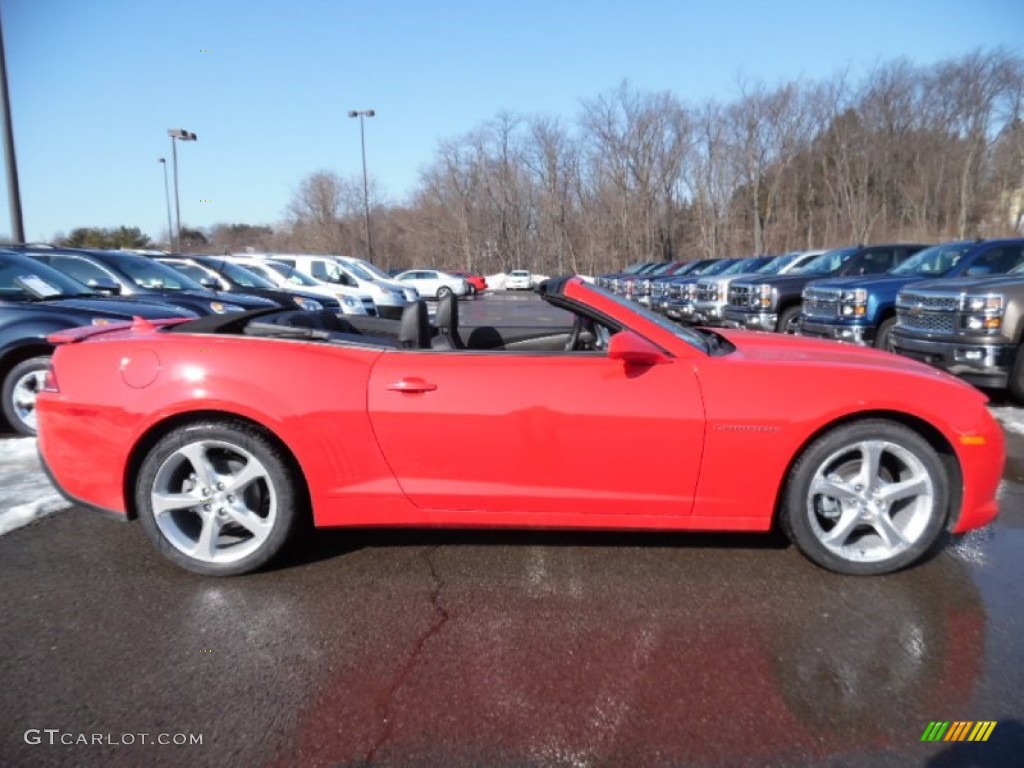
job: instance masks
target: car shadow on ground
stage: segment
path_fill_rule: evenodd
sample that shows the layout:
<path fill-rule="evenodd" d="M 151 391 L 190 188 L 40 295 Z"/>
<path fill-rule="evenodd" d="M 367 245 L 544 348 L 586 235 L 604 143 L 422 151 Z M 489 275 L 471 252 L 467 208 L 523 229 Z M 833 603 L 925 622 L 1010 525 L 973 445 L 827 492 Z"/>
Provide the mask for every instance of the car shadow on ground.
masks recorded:
<path fill-rule="evenodd" d="M 396 528 L 334 528 L 303 530 L 268 570 L 290 569 L 344 556 L 364 549 L 375 548 L 466 546 L 584 548 L 647 548 L 710 549 L 783 550 L 792 545 L 780 531 L 761 533 L 659 532 L 488 529 L 484 530 Z"/>

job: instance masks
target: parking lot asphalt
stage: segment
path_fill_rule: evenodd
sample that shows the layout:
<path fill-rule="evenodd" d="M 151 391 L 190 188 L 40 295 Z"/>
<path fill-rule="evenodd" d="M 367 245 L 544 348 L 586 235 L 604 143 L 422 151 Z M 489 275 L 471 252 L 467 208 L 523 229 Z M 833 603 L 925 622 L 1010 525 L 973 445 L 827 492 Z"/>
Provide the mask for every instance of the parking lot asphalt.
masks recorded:
<path fill-rule="evenodd" d="M 1024 748 L 1024 596 L 1024 436 L 1010 433 L 1000 516 L 993 526 L 954 541 L 932 560 L 902 573 L 862 580 L 819 570 L 776 536 L 538 532 L 322 531 L 271 570 L 240 578 L 211 580 L 181 571 L 160 559 L 139 529 L 74 507 L 0 538 L 0 765 L 207 766 L 789 766 L 1019 765 Z M 921 743 L 922 732 L 933 721 L 998 721 L 986 743 Z M 534 298 L 468 301 L 464 313 L 516 314 Z M 200 734 L 203 744 L 143 744 L 139 734 Z"/>

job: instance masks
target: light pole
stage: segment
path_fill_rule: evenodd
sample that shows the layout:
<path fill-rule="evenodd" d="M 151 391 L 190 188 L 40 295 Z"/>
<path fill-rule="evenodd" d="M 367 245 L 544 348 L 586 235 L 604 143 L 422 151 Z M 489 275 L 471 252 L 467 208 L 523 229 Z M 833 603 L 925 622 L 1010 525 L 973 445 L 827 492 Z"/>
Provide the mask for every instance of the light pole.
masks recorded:
<path fill-rule="evenodd" d="M 168 224 L 168 243 L 173 249 L 173 240 L 174 236 L 171 212 L 170 195 L 168 181 L 167 166 L 166 159 L 162 157 L 157 160 L 162 165 L 163 169 L 165 192 L 166 209 Z"/>
<path fill-rule="evenodd" d="M 351 110 L 347 113 L 349 118 L 359 118 L 360 124 L 362 159 L 363 182 L 364 190 L 364 205 L 365 225 L 367 245 L 367 257 L 371 262 L 373 256 L 370 223 L 370 215 L 368 197 L 367 169 L 365 143 L 364 118 L 369 117 L 371 118 L 375 116 L 375 111 L 371 109 L 366 110 Z"/>
<path fill-rule="evenodd" d="M 167 133 L 171 140 L 174 178 L 176 229 L 176 242 L 173 249 L 179 253 L 181 250 L 181 231 L 180 208 L 176 140 L 183 141 L 196 141 L 197 137 L 195 133 L 182 129 L 168 129 Z"/>
<path fill-rule="evenodd" d="M 15 151 L 12 121 L 10 108 L 2 27 L 0 25 L 0 113 L 0 123 L 3 129 L 4 154 L 7 174 L 7 184 L 11 223 L 11 237 L 16 242 L 24 242 L 25 238 Z"/>

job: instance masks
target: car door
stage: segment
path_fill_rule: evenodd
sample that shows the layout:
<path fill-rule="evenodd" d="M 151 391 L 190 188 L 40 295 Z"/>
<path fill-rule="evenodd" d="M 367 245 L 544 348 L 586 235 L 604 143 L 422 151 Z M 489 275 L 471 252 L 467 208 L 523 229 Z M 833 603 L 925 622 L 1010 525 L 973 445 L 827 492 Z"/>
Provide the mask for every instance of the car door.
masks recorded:
<path fill-rule="evenodd" d="M 424 509 L 476 511 L 492 513 L 528 512 L 585 516 L 613 514 L 686 516 L 691 510 L 703 447 L 704 414 L 693 366 L 680 361 L 641 368 L 595 353 L 528 353 L 504 351 L 391 350 L 380 356 L 369 379 L 368 410 L 377 439 L 404 492 L 414 504 Z"/>

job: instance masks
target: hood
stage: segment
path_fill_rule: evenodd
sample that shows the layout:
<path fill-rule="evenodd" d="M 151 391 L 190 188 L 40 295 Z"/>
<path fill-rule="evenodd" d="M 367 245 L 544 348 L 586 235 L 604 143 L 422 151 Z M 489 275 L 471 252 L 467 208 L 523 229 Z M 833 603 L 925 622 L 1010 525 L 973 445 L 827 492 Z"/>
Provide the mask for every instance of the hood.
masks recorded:
<path fill-rule="evenodd" d="M 797 274 L 787 274 L 785 275 L 751 275 L 738 281 L 748 285 L 769 285 L 779 290 L 793 289 L 794 290 L 807 283 L 813 281 L 825 279 L 825 275 Z"/>
<path fill-rule="evenodd" d="M 883 290 L 897 290 L 907 283 L 922 281 L 921 276 L 881 274 L 872 276 L 855 276 L 820 279 L 813 281 L 813 288 L 824 288 L 853 289 L 857 288 Z"/>
<path fill-rule="evenodd" d="M 160 303 L 118 298 L 73 298 L 63 299 L 55 298 L 50 300 L 35 303 L 29 306 L 41 306 L 59 308 L 64 311 L 74 311 L 88 317 L 99 315 L 121 317 L 129 319 L 135 316 L 151 319 L 182 317 L 196 317 L 195 313 Z"/>
<path fill-rule="evenodd" d="M 954 383 L 966 390 L 974 392 L 985 401 L 986 397 L 973 387 L 954 376 L 920 362 L 876 349 L 805 337 L 752 331 L 715 329 L 736 346 L 736 353 L 748 359 L 771 362 L 814 365 L 847 366 L 863 370 L 867 368 L 878 370 L 898 371 Z"/>
<path fill-rule="evenodd" d="M 913 291 L 930 291 L 946 293 L 955 293 L 971 291 L 993 290 L 1005 285 L 1019 285 L 1024 284 L 1024 274 L 977 277 L 966 277 L 947 279 L 916 280 L 912 285 Z"/>

